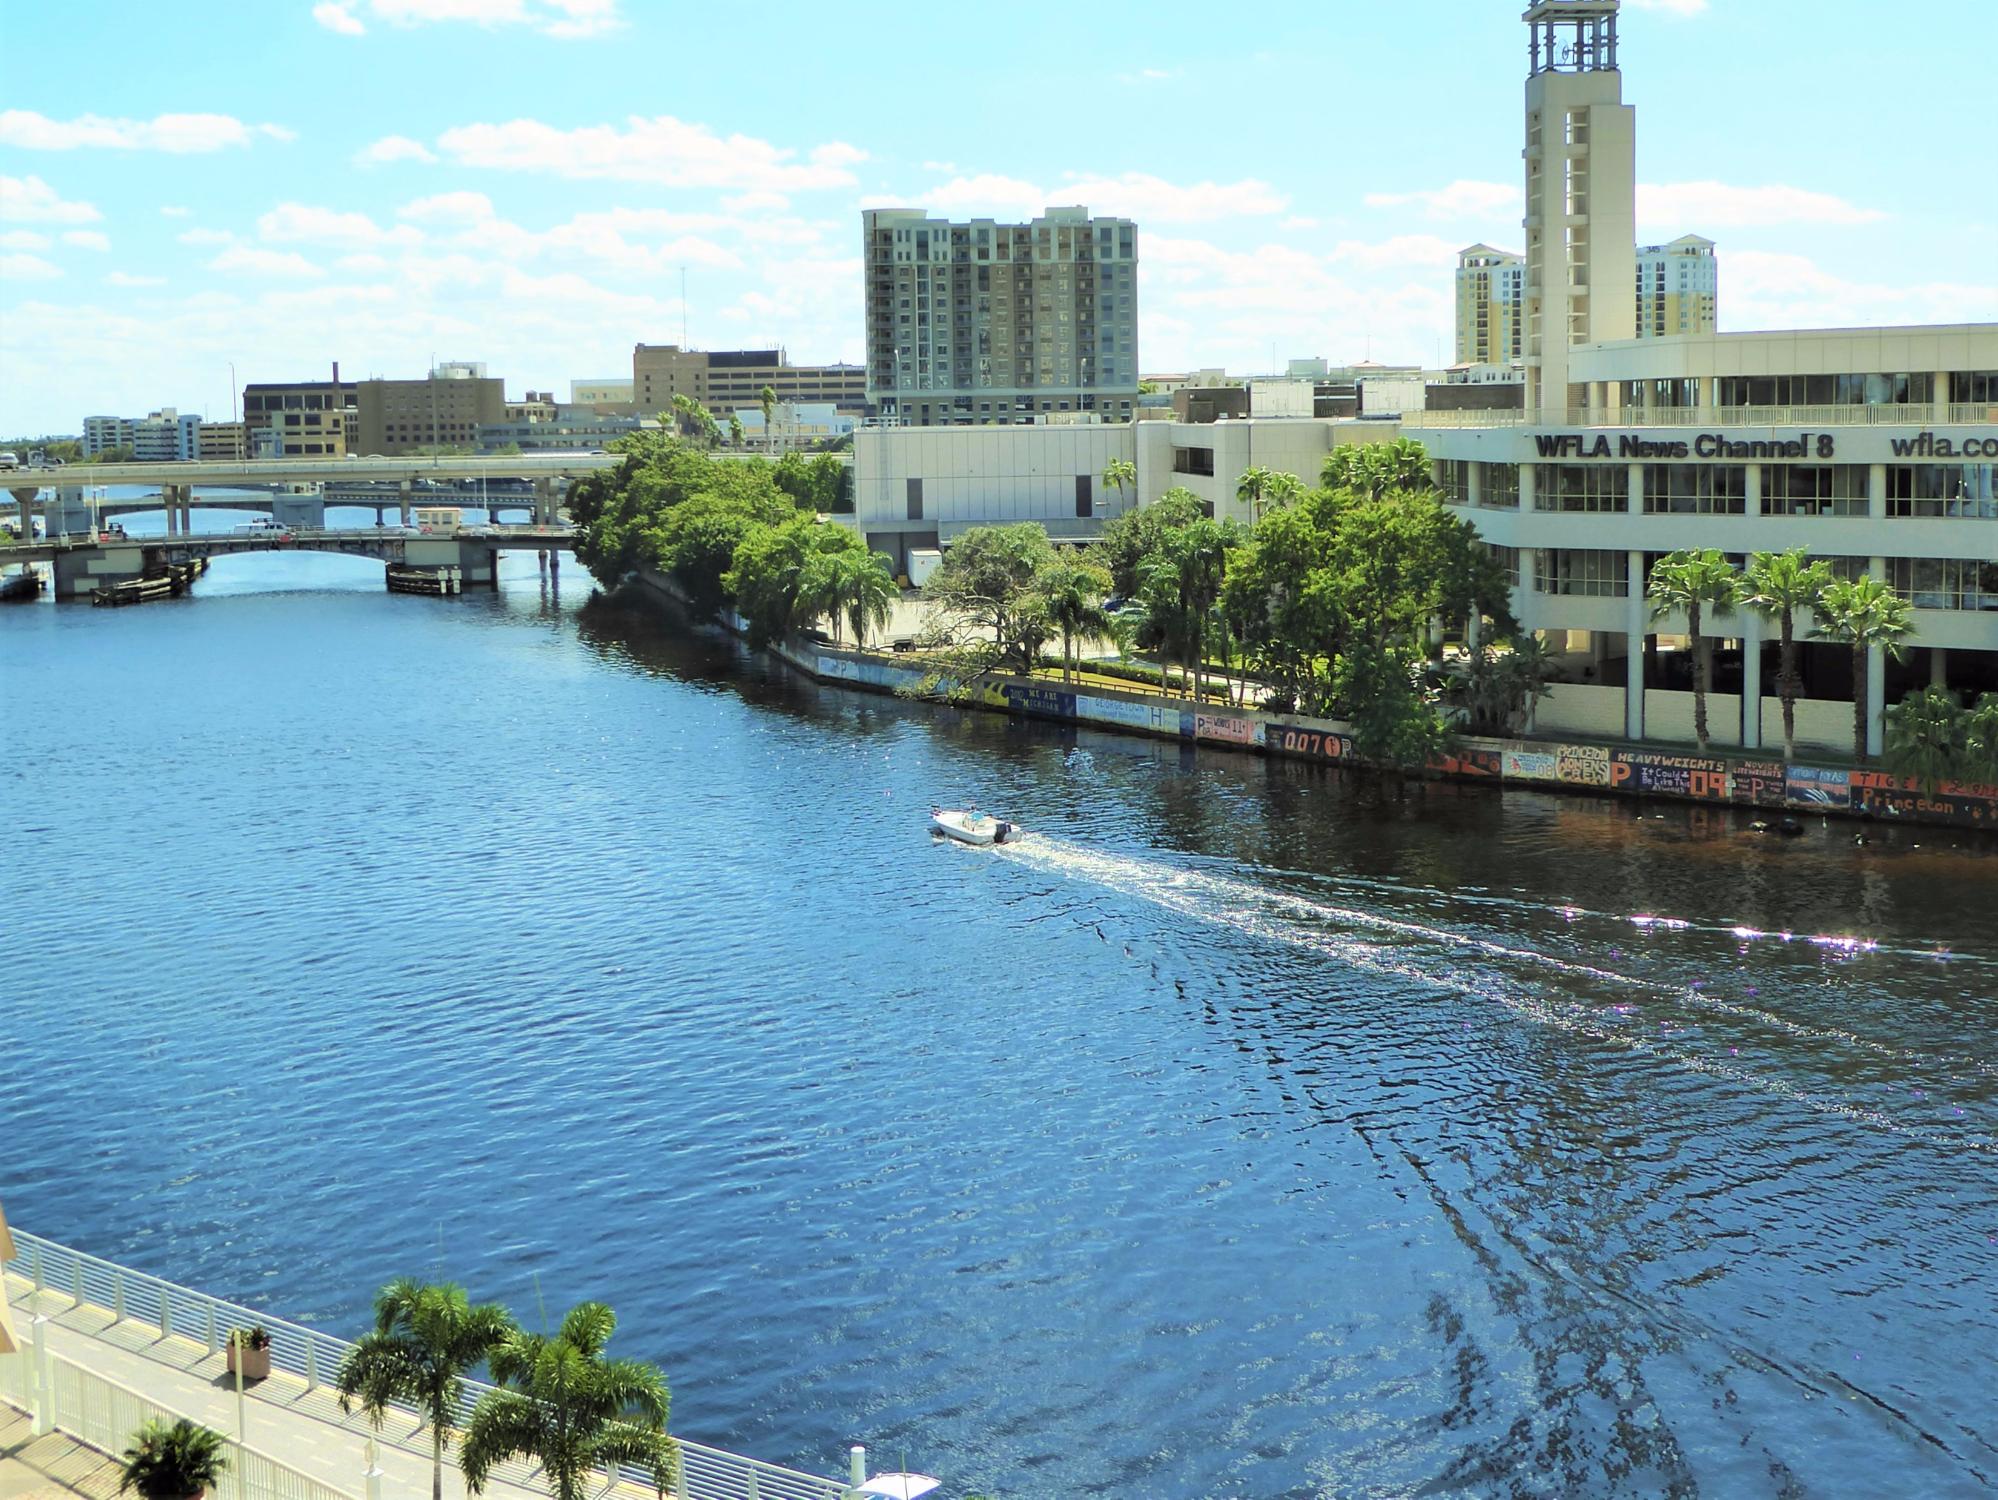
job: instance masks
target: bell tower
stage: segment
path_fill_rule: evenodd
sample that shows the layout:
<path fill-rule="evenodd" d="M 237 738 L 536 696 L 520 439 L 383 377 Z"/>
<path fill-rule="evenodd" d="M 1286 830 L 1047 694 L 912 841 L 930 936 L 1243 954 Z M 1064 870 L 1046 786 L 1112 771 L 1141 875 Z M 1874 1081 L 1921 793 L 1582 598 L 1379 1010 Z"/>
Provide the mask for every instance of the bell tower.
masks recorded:
<path fill-rule="evenodd" d="M 1565 409 L 1588 405 L 1586 393 L 1570 389 L 1567 351 L 1576 344 L 1635 338 L 1635 111 L 1622 103 L 1617 30 L 1619 0 L 1539 0 L 1522 16 L 1529 29 L 1529 72 L 1525 94 L 1525 320 L 1526 407 L 1559 422 Z"/>

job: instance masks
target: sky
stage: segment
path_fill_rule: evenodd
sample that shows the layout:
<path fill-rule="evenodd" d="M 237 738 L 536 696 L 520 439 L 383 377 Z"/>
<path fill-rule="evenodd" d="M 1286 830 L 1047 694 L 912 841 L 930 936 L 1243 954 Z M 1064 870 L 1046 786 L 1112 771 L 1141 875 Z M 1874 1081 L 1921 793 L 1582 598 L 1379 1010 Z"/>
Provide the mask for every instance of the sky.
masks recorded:
<path fill-rule="evenodd" d="M 785 348 L 796 363 L 862 359 L 859 211 L 877 205 L 1005 219 L 1077 202 L 1140 224 L 1140 368 L 1263 371 L 1294 357 L 1449 362 L 1454 254 L 1474 242 L 1521 246 L 1522 0 L 1103 5 L 694 5 L 653 0 L 231 0 L 202 9 L 102 0 L 0 2 L 0 434 L 75 433 L 86 414 L 138 415 L 163 405 L 228 419 L 233 381 L 421 375 L 433 360 L 483 360 L 512 395 L 629 374 L 634 342 Z M 1719 242 L 1722 330 L 1998 320 L 1998 195 L 1989 154 L 1991 60 L 1998 55 L 1998 4 L 1949 0 L 1889 12 L 1872 0 L 1624 0 L 1624 101 L 1637 107 L 1640 242 L 1699 232 Z"/>

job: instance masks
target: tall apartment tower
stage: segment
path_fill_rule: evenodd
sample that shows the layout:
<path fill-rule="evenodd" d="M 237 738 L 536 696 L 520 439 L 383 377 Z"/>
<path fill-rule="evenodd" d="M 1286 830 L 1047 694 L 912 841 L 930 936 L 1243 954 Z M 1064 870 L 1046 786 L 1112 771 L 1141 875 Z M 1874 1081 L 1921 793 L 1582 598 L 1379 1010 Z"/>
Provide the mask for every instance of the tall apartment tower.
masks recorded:
<path fill-rule="evenodd" d="M 883 418 L 921 425 L 974 425 L 1073 420 L 1088 412 L 1105 421 L 1130 420 L 1137 395 L 1136 226 L 1128 219 L 1090 216 L 1086 207 L 1050 208 L 1029 224 L 1002 224 L 985 218 L 951 223 L 918 210 L 869 210 L 862 212 L 866 283 L 868 399 Z"/>
<path fill-rule="evenodd" d="M 1716 243 L 1697 235 L 1685 235 L 1665 245 L 1641 247 L 1636 252 L 1636 294 L 1634 307 L 1639 338 L 1712 333 L 1716 327 L 1717 287 Z"/>
<path fill-rule="evenodd" d="M 1523 358 L 1524 320 L 1521 315 L 1524 262 L 1521 256 L 1480 243 L 1459 252 L 1455 289 L 1456 332 L 1454 361 L 1459 364 L 1507 364 Z"/>
<path fill-rule="evenodd" d="M 1635 110 L 1622 103 L 1617 54 L 1618 0 L 1539 0 L 1524 13 L 1530 36 L 1530 73 L 1526 84 L 1525 353 L 1528 410 L 1562 409 L 1589 404 L 1570 389 L 1568 353 L 1575 344 L 1635 338 L 1637 313 L 1629 290 L 1635 285 Z"/>

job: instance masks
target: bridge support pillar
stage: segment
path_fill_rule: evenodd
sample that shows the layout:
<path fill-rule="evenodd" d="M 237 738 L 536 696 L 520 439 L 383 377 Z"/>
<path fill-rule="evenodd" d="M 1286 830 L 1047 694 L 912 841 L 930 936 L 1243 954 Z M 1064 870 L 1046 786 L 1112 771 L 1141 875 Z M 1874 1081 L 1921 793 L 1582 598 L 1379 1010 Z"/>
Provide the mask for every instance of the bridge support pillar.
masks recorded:
<path fill-rule="evenodd" d="M 18 521 L 20 538 L 24 541 L 32 540 L 34 535 L 33 505 L 39 491 L 35 487 L 10 490 L 13 499 L 18 503 L 19 509 Z"/>
<path fill-rule="evenodd" d="M 412 525 L 412 491 L 410 483 L 405 480 L 399 485 L 400 523 L 404 528 Z"/>
<path fill-rule="evenodd" d="M 534 504 L 533 517 L 536 525 L 551 525 L 555 517 L 554 481 L 548 478 L 536 478 L 534 482 Z"/>
<path fill-rule="evenodd" d="M 178 511 L 175 488 L 172 484 L 162 483 L 160 495 L 164 521 L 164 534 L 168 537 L 172 537 L 176 534 L 178 523 Z"/>

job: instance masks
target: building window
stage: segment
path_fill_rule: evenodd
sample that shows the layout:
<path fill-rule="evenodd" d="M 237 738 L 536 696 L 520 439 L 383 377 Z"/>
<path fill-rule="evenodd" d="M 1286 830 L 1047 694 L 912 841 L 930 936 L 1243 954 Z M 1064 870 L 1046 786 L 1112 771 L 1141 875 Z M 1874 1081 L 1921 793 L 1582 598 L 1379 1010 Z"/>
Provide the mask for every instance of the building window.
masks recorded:
<path fill-rule="evenodd" d="M 1173 471 L 1177 473 L 1211 476 L 1215 473 L 1214 462 L 1214 449 L 1207 447 L 1175 447 L 1174 453 Z"/>
<path fill-rule="evenodd" d="M 1510 587 L 1517 589 L 1521 584 L 1520 553 L 1519 548 L 1490 544 L 1483 544 L 1486 552 L 1498 562 Z"/>
<path fill-rule="evenodd" d="M 1535 510 L 1559 512 L 1627 512 L 1629 499 L 1627 469 L 1619 465 L 1540 465 L 1536 471 Z"/>
<path fill-rule="evenodd" d="M 1628 553 L 1620 550 L 1574 549 L 1539 549 L 1536 553 L 1535 592 L 1550 595 L 1608 597 L 1624 597 L 1628 591 Z"/>
<path fill-rule="evenodd" d="M 1899 465 L 1886 468 L 1886 506 L 1889 516 L 1906 517 L 1998 518 L 1998 495 L 1994 495 L 1994 476 L 1998 476 L 1998 465 Z"/>
<path fill-rule="evenodd" d="M 1479 503 L 1482 507 L 1517 509 L 1520 501 L 1518 464 L 1486 463 L 1482 474 Z M 1517 561 L 1515 556 L 1514 569 L 1516 574 Z"/>
<path fill-rule="evenodd" d="M 906 483 L 906 518 L 910 520 L 923 520 L 923 481 L 919 478 L 907 478 Z"/>
<path fill-rule="evenodd" d="M 1461 460 L 1441 460 L 1436 464 L 1437 486 L 1447 504 L 1468 505 L 1470 501 L 1470 462 Z"/>
<path fill-rule="evenodd" d="M 1093 481 L 1091 475 L 1082 474 L 1075 477 L 1075 513 L 1078 518 L 1090 518 L 1093 514 Z"/>
<path fill-rule="evenodd" d="M 1895 557 L 1887 559 L 1889 586 L 1918 609 L 1998 611 L 1998 563 L 1968 559 L 1940 559 Z"/>
<path fill-rule="evenodd" d="M 1746 466 L 1736 465 L 1655 465 L 1644 465 L 1644 511 L 1648 514 L 1745 514 Z"/>
<path fill-rule="evenodd" d="M 1820 466 L 1804 465 L 1765 466 L 1762 471 L 1761 513 L 1765 515 L 1864 516 L 1869 513 L 1868 472 L 1865 466 L 1851 465 Z"/>

